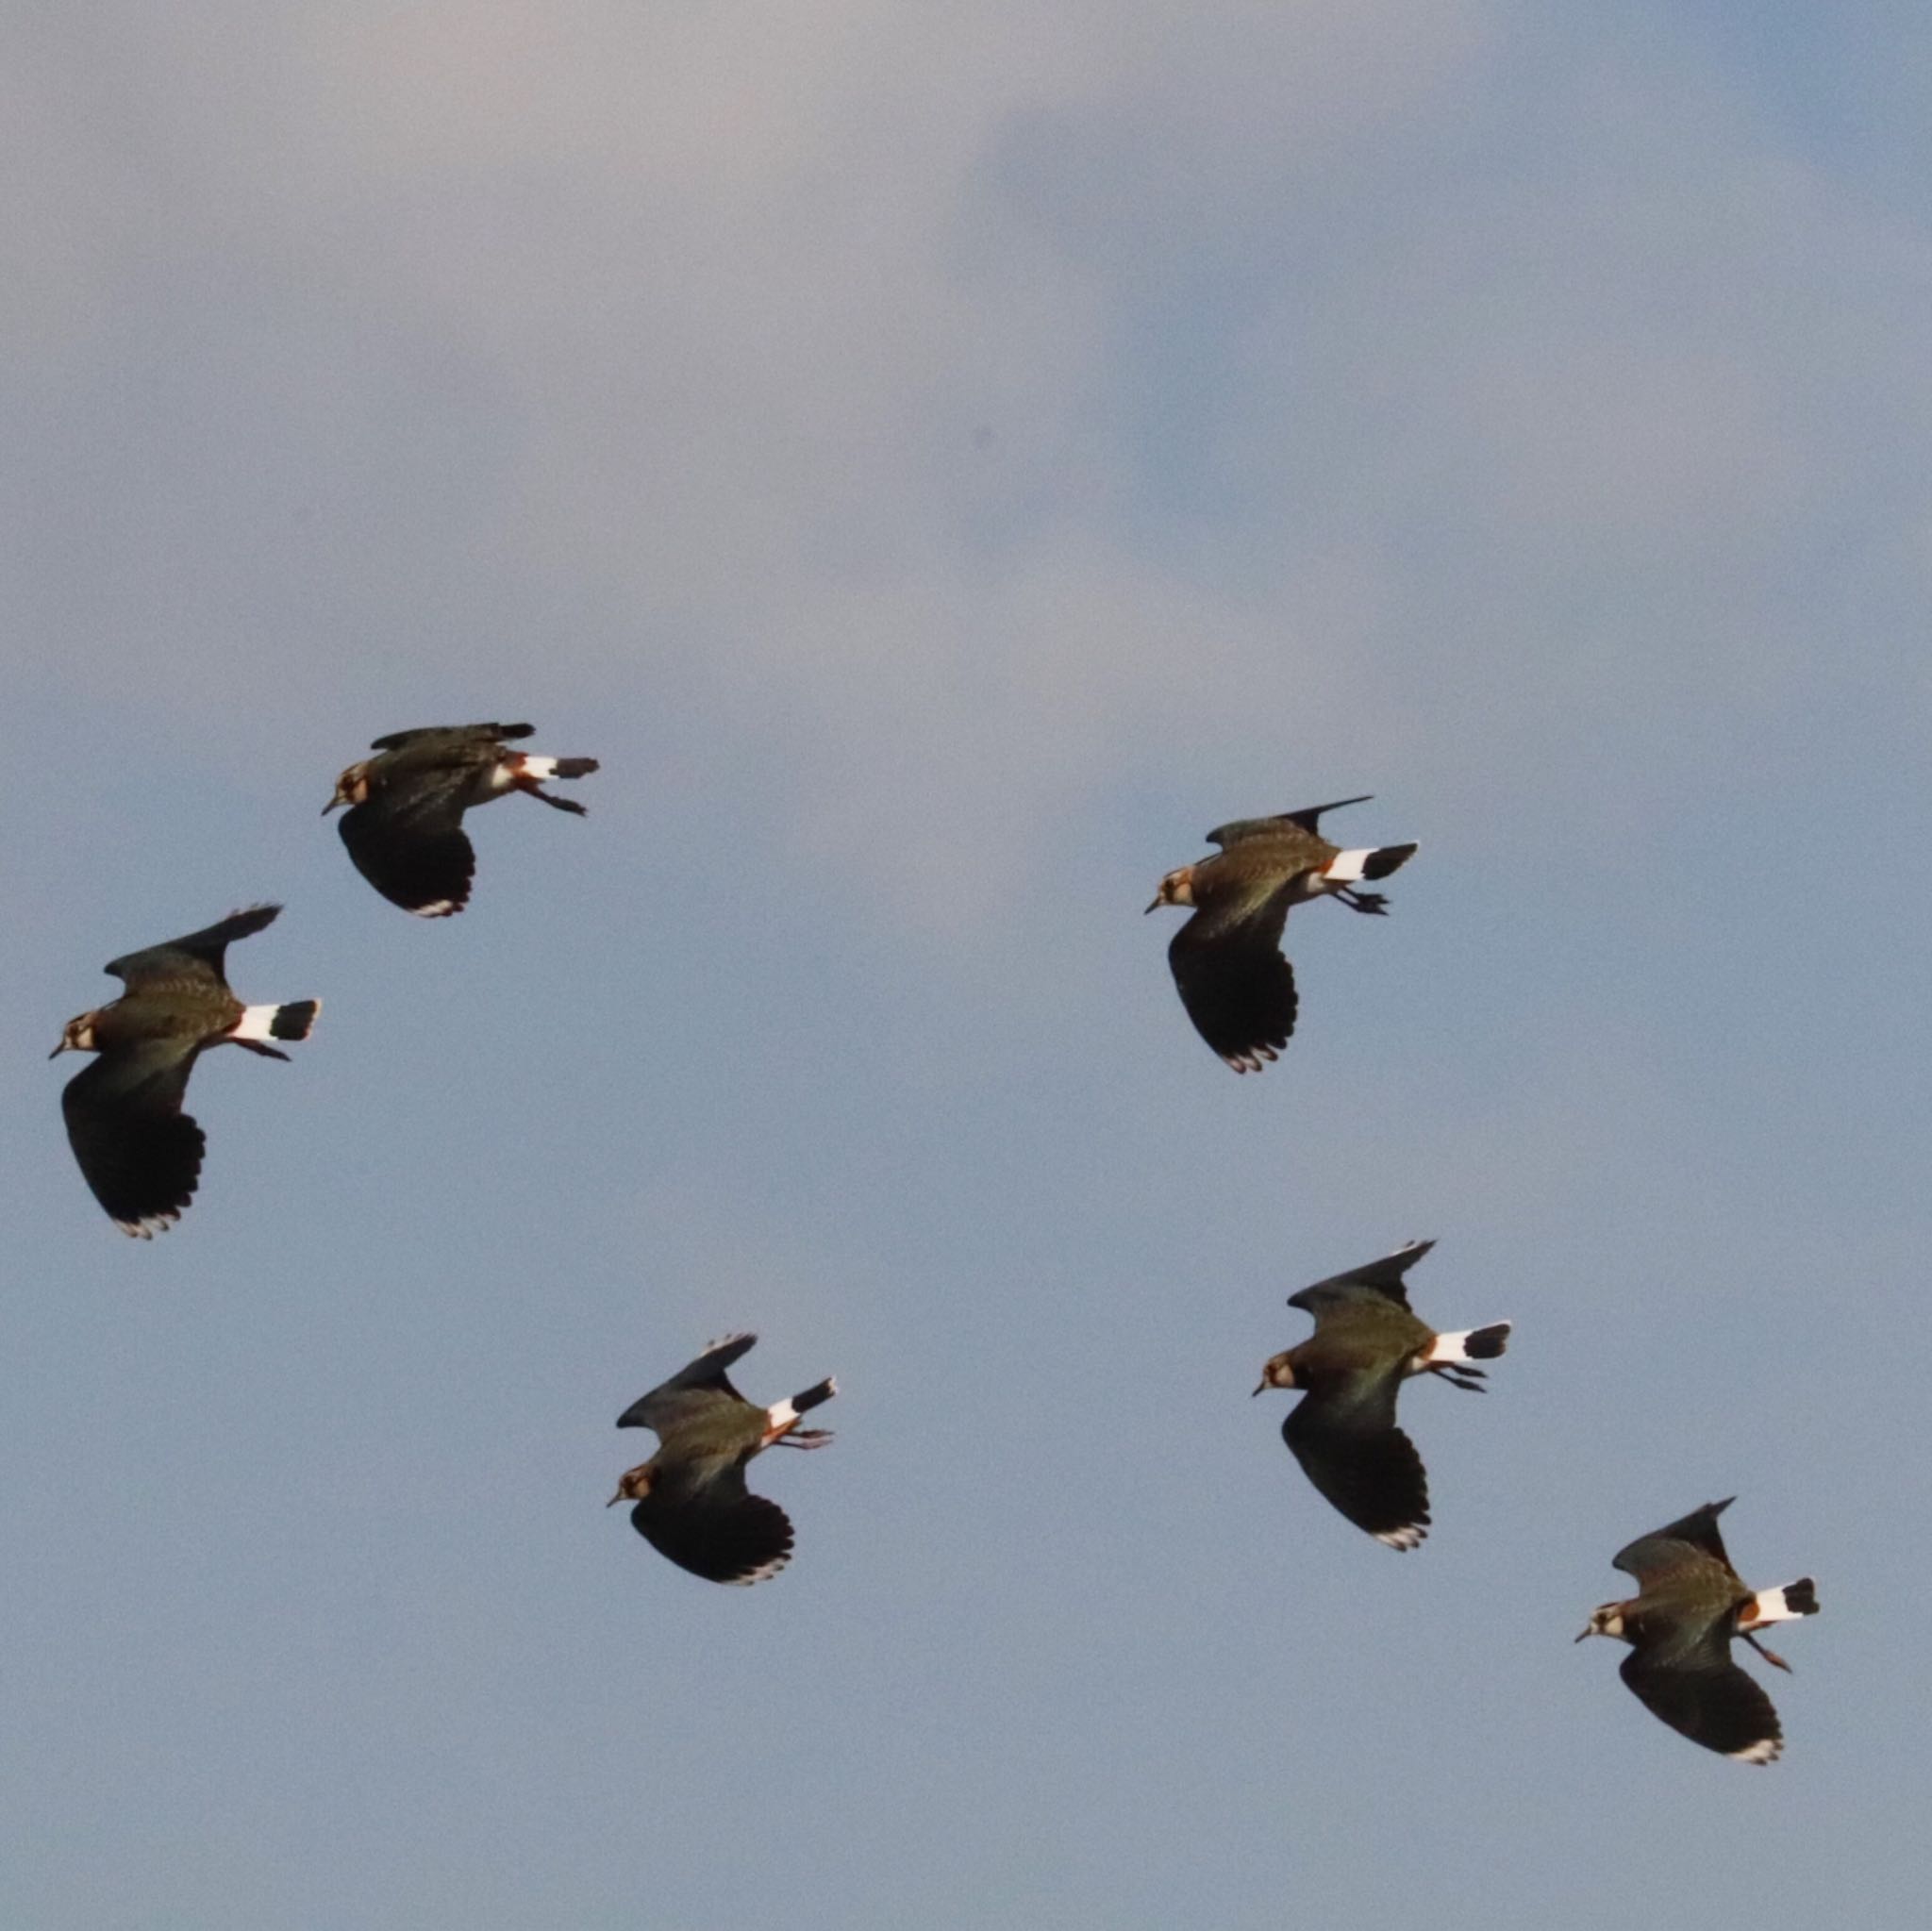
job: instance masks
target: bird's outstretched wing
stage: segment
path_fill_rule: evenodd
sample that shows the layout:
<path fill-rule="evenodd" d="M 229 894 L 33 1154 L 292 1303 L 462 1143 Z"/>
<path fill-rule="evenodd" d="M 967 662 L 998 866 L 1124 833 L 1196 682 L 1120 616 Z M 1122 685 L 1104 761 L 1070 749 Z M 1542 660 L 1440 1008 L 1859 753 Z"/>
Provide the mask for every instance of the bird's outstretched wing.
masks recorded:
<path fill-rule="evenodd" d="M 775 1574 L 791 1559 L 793 1531 L 786 1513 L 769 1499 L 748 1492 L 741 1465 L 732 1462 L 704 1481 L 656 1491 L 636 1503 L 631 1518 L 634 1528 L 662 1555 L 689 1572 L 714 1582 L 748 1586 Z"/>
<path fill-rule="evenodd" d="M 62 1094 L 62 1110 L 70 1142 L 82 1174 L 102 1207 L 125 1233 L 143 1239 L 175 1222 L 195 1192 L 206 1138 L 195 1121 L 180 1109 L 197 1048 L 192 1041 L 157 1040 L 102 1054 L 67 1084 Z"/>
<path fill-rule="evenodd" d="M 1773 1703 L 1761 1686 L 1730 1657 L 1728 1641 L 1714 1631 L 1707 1641 L 1666 1656 L 1645 1646 L 1633 1649 L 1619 1669 L 1624 1682 L 1657 1717 L 1691 1740 L 1733 1758 L 1767 1764 L 1782 1752 L 1781 1727 Z"/>
<path fill-rule="evenodd" d="M 1288 1298 L 1288 1305 L 1312 1313 L 1319 1322 L 1324 1309 L 1360 1302 L 1364 1297 L 1385 1299 L 1406 1308 L 1409 1307 L 1404 1278 L 1406 1272 L 1432 1249 L 1434 1240 L 1414 1240 L 1378 1259 L 1310 1285 Z"/>
<path fill-rule="evenodd" d="M 386 899 L 420 916 L 441 917 L 461 910 L 469 899 L 475 865 L 474 847 L 460 827 L 468 768 L 412 772 L 408 782 L 375 791 L 364 803 L 352 807 L 340 820 L 340 835 L 357 869 Z"/>
<path fill-rule="evenodd" d="M 438 727 L 418 727 L 391 733 L 373 741 L 371 748 L 379 751 L 397 750 L 433 739 L 443 739 L 455 743 L 481 743 L 520 740 L 534 735 L 535 726 L 527 723 L 514 724 L 481 723 L 468 725 Z"/>
<path fill-rule="evenodd" d="M 1294 1028 L 1298 1006 L 1292 966 L 1279 950 L 1290 901 L 1286 888 L 1278 888 L 1257 905 L 1234 910 L 1200 908 L 1177 930 L 1169 945 L 1170 965 L 1182 1004 L 1202 1038 L 1236 1072 L 1258 1072 L 1285 1047 Z"/>
<path fill-rule="evenodd" d="M 130 987 L 163 979 L 193 978 L 212 984 L 225 984 L 225 953 L 228 943 L 262 930 L 279 915 L 280 905 L 263 904 L 239 910 L 208 928 L 116 958 L 103 969 Z"/>
<path fill-rule="evenodd" d="M 1362 795 L 1262 818 L 1228 822 L 1207 834 L 1207 841 L 1225 848 L 1253 838 L 1280 835 L 1285 828 L 1293 828 L 1319 838 L 1319 821 L 1325 812 L 1370 800 L 1373 794 Z"/>
<path fill-rule="evenodd" d="M 635 1402 L 618 1420 L 618 1427 L 647 1427 L 660 1434 L 718 1411 L 721 1407 L 751 1407 L 730 1381 L 725 1371 L 756 1344 L 757 1335 L 739 1332 L 713 1342 L 686 1367 Z"/>
<path fill-rule="evenodd" d="M 1430 1521 L 1425 1470 L 1413 1442 L 1395 1423 L 1398 1376 L 1390 1370 L 1341 1376 L 1311 1387 L 1286 1419 L 1282 1432 L 1286 1443 L 1317 1490 L 1352 1523 L 1398 1551 L 1414 1548 L 1424 1537 Z"/>
<path fill-rule="evenodd" d="M 1734 1497 L 1708 1504 L 1660 1529 L 1633 1540 L 1612 1558 L 1612 1566 L 1638 1578 L 1641 1588 L 1649 1588 L 1654 1580 L 1677 1570 L 1712 1557 L 1735 1577 L 1736 1573 L 1727 1555 L 1716 1521 L 1730 1505 Z"/>

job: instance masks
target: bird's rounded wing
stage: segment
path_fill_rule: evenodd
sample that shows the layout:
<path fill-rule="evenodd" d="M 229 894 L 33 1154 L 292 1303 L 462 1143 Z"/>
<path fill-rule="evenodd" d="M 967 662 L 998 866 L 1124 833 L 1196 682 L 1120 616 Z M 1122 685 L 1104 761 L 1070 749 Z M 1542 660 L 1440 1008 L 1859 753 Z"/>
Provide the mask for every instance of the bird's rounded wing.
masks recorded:
<path fill-rule="evenodd" d="M 387 900 L 423 917 L 447 916 L 463 908 L 470 895 L 475 862 L 473 845 L 460 828 L 467 773 L 467 767 L 443 772 L 412 773 L 408 782 L 379 790 L 344 813 L 339 824 L 340 835 L 357 869 Z"/>
<path fill-rule="evenodd" d="M 1287 891 L 1278 891 L 1244 917 L 1201 908 L 1175 933 L 1169 946 L 1170 965 L 1180 998 L 1196 1029 L 1210 1047 L 1236 1072 L 1258 1072 L 1285 1047 L 1293 1031 L 1298 1005 L 1291 965 L 1279 950 L 1288 909 Z"/>
<path fill-rule="evenodd" d="M 1726 1499 L 1707 1505 L 1666 1526 L 1631 1541 L 1611 1559 L 1614 1567 L 1638 1578 L 1641 1588 L 1649 1588 L 1655 1579 L 1714 1558 L 1734 1580 L 1736 1576 L 1717 1525 L 1717 1519 L 1735 1498 Z"/>
<path fill-rule="evenodd" d="M 618 1427 L 649 1427 L 659 1434 L 735 1409 L 752 1407 L 728 1379 L 726 1370 L 756 1344 L 757 1336 L 739 1332 L 713 1342 L 683 1369 L 632 1404 L 618 1420 Z"/>
<path fill-rule="evenodd" d="M 1281 836 L 1290 831 L 1303 832 L 1319 839 L 1319 821 L 1325 812 L 1370 800 L 1373 794 L 1361 794 L 1355 797 L 1257 819 L 1228 822 L 1207 834 L 1207 841 L 1226 849 L 1237 843 L 1259 837 Z"/>
<path fill-rule="evenodd" d="M 456 743 L 480 743 L 519 740 L 534 735 L 535 726 L 527 723 L 508 724 L 484 723 L 458 726 L 411 728 L 389 734 L 373 741 L 370 748 L 379 751 L 393 751 L 439 738 Z"/>
<path fill-rule="evenodd" d="M 1667 1656 L 1647 1646 L 1633 1649 L 1620 1666 L 1622 1679 L 1654 1715 L 1690 1740 L 1727 1756 L 1766 1764 L 1782 1753 L 1781 1728 L 1774 1705 L 1760 1684 L 1730 1657 L 1728 1642 L 1714 1635 L 1709 1642 Z"/>
<path fill-rule="evenodd" d="M 210 927 L 113 959 L 103 970 L 122 979 L 129 987 L 163 979 L 194 979 L 216 985 L 225 985 L 225 951 L 230 942 L 260 931 L 279 916 L 280 905 L 267 904 L 241 909 Z"/>
<path fill-rule="evenodd" d="M 1407 1309 L 1409 1306 L 1404 1277 L 1407 1270 L 1431 1250 L 1434 1240 L 1415 1240 L 1376 1260 L 1317 1282 L 1289 1297 L 1287 1305 L 1313 1313 L 1319 1321 L 1324 1308 L 1360 1301 L 1366 1297 L 1391 1301 Z"/>
<path fill-rule="evenodd" d="M 1413 1442 L 1395 1423 L 1397 1374 L 1387 1372 L 1351 1375 L 1311 1387 L 1284 1422 L 1282 1432 L 1286 1443 L 1317 1490 L 1351 1522 L 1389 1546 L 1404 1551 L 1415 1547 L 1425 1536 L 1430 1521 L 1425 1470 Z"/>
<path fill-rule="evenodd" d="M 158 1040 L 100 1055 L 64 1088 L 61 1105 L 70 1142 L 82 1174 L 102 1207 L 124 1232 L 143 1239 L 173 1224 L 193 1197 L 205 1150 L 205 1136 L 195 1121 L 180 1109 L 197 1047 L 184 1041 Z"/>
<path fill-rule="evenodd" d="M 741 1466 L 733 1462 L 707 1480 L 669 1487 L 640 1499 L 632 1512 L 632 1524 L 661 1555 L 691 1573 L 717 1583 L 749 1586 L 775 1574 L 791 1558 L 794 1538 L 790 1519 L 777 1505 L 746 1490 Z"/>

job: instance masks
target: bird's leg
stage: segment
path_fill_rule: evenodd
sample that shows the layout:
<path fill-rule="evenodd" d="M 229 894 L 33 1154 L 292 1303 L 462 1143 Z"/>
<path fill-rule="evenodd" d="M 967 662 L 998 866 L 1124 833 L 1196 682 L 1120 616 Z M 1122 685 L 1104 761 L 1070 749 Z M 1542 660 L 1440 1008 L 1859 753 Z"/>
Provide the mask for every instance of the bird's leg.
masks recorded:
<path fill-rule="evenodd" d="M 1333 894 L 1357 912 L 1374 915 L 1386 915 L 1386 895 L 1371 891 L 1362 891 L 1338 887 L 1333 889 Z"/>
<path fill-rule="evenodd" d="M 257 1055 L 289 1062 L 291 1056 L 274 1047 L 254 1040 L 231 1038 L 225 1042 L 237 1044 Z"/>
<path fill-rule="evenodd" d="M 822 1447 L 830 1443 L 834 1438 L 834 1431 L 820 1429 L 797 1429 L 777 1437 L 775 1444 L 808 1450 Z"/>
<path fill-rule="evenodd" d="M 514 781 L 517 789 L 553 807 L 576 815 L 587 815 L 586 807 L 580 804 L 544 791 L 535 779 L 520 778 Z"/>
<path fill-rule="evenodd" d="M 1767 1661 L 1788 1673 L 1794 1673 L 1788 1661 L 1760 1642 L 1753 1633 L 1746 1631 L 1740 1633 L 1744 1640 Z"/>
<path fill-rule="evenodd" d="M 1426 1365 L 1429 1372 L 1442 1377 L 1453 1385 L 1466 1391 L 1486 1392 L 1483 1383 L 1486 1379 L 1485 1372 L 1464 1363 L 1431 1363 Z"/>

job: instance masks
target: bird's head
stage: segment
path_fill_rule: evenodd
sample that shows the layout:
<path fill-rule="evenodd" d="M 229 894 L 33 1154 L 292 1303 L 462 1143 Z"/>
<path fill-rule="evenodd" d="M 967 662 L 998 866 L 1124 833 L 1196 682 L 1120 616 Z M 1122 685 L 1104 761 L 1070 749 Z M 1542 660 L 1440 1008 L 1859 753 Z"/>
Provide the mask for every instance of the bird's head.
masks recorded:
<path fill-rule="evenodd" d="M 1182 867 L 1171 872 L 1163 877 L 1154 899 L 1143 910 L 1150 912 L 1163 906 L 1192 907 L 1195 903 L 1193 886 L 1194 868 L 1191 865 Z"/>
<path fill-rule="evenodd" d="M 1265 1363 L 1261 1379 L 1252 1393 L 1257 1395 L 1266 1389 L 1294 1389 L 1296 1382 L 1289 1352 L 1283 1352 L 1273 1357 Z"/>
<path fill-rule="evenodd" d="M 325 816 L 339 806 L 358 806 L 366 802 L 370 793 L 370 773 L 373 760 L 364 760 L 346 768 L 339 776 L 334 794 L 322 814 Z"/>
<path fill-rule="evenodd" d="M 634 1467 L 624 1474 L 607 1507 L 614 1506 L 621 1501 L 641 1501 L 650 1494 L 655 1473 L 655 1462 L 648 1462 Z"/>
<path fill-rule="evenodd" d="M 96 1051 L 94 1028 L 98 1011 L 89 1011 L 68 1022 L 64 1029 L 59 1042 L 49 1056 L 50 1059 L 66 1051 Z"/>
<path fill-rule="evenodd" d="M 1629 1640 L 1625 1632 L 1624 1618 L 1628 1604 L 1623 1601 L 1602 1605 L 1593 1612 L 1586 1628 L 1574 1640 L 1579 1643 L 1592 1635 Z"/>

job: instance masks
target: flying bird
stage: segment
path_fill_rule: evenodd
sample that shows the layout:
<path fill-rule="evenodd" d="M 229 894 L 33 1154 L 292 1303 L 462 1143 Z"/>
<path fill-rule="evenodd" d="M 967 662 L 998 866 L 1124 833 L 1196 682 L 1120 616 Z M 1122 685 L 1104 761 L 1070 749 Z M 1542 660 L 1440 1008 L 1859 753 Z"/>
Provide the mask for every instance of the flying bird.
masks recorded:
<path fill-rule="evenodd" d="M 1754 1591 L 1741 1582 L 1724 1549 L 1716 1520 L 1734 1499 L 1726 1497 L 1628 1544 L 1613 1557 L 1613 1566 L 1636 1577 L 1641 1589 L 1637 1597 L 1600 1606 L 1576 1641 L 1593 1635 L 1612 1636 L 1633 1646 L 1619 1667 L 1624 1682 L 1655 1716 L 1690 1740 L 1736 1760 L 1767 1765 L 1782 1754 L 1782 1734 L 1775 1709 L 1762 1687 L 1731 1657 L 1732 1640 L 1740 1637 L 1769 1662 L 1789 1673 L 1790 1665 L 1755 1639 L 1756 1629 L 1819 1612 L 1815 1585 L 1809 1576 L 1775 1590 Z"/>
<path fill-rule="evenodd" d="M 1193 907 L 1193 916 L 1174 935 L 1169 960 L 1182 1002 L 1203 1040 L 1237 1073 L 1258 1072 L 1284 1048 L 1295 1025 L 1297 1000 L 1292 967 L 1280 949 L 1286 918 L 1292 906 L 1329 894 L 1360 913 L 1384 914 L 1385 895 L 1359 890 L 1360 882 L 1384 880 L 1419 849 L 1415 842 L 1343 851 L 1318 835 L 1319 821 L 1325 812 L 1368 800 L 1365 795 L 1270 817 L 1231 822 L 1206 835 L 1222 851 L 1167 874 L 1147 911 L 1168 905 Z"/>
<path fill-rule="evenodd" d="M 837 1383 L 830 1377 L 768 1409 L 748 1403 L 733 1386 L 725 1371 L 755 1345 L 756 1335 L 741 1332 L 713 1342 L 687 1367 L 632 1405 L 618 1420 L 618 1427 L 650 1427 L 660 1440 L 656 1456 L 624 1474 L 609 1506 L 631 1499 L 633 1526 L 664 1556 L 696 1575 L 720 1583 L 750 1586 L 777 1573 L 791 1558 L 793 1538 L 791 1521 L 777 1505 L 748 1490 L 743 1471 L 749 1459 L 775 1443 L 805 1449 L 823 1447 L 834 1439 L 828 1431 L 798 1428 L 802 1415 L 834 1396 Z"/>
<path fill-rule="evenodd" d="M 1411 1241 L 1387 1257 L 1299 1290 L 1287 1303 L 1315 1317 L 1312 1337 L 1267 1361 L 1256 1395 L 1267 1388 L 1306 1390 L 1283 1425 L 1284 1440 L 1313 1485 L 1342 1515 L 1390 1547 L 1406 1552 L 1424 1540 L 1430 1521 L 1425 1470 L 1410 1439 L 1396 1423 L 1397 1394 L 1405 1378 L 1428 1372 L 1470 1391 L 1483 1391 L 1484 1370 L 1473 1364 L 1503 1355 L 1512 1323 L 1504 1322 L 1458 1333 L 1436 1333 L 1410 1311 L 1403 1275 L 1435 1242 Z"/>
<path fill-rule="evenodd" d="M 491 724 L 406 730 L 376 739 L 370 747 L 382 755 L 353 764 L 341 773 L 325 816 L 341 805 L 350 807 L 340 823 L 341 836 L 356 867 L 385 898 L 421 917 L 444 917 L 462 910 L 468 902 L 475 867 L 475 851 L 460 824 L 465 810 L 518 791 L 560 810 L 585 816 L 585 807 L 543 791 L 546 780 L 578 778 L 599 769 L 595 758 L 546 757 L 508 749 L 508 741 L 533 735 L 530 724 Z"/>
<path fill-rule="evenodd" d="M 224 961 L 227 944 L 266 928 L 281 908 L 265 904 L 237 912 L 207 929 L 115 959 L 104 969 L 126 985 L 123 997 L 69 1022 L 52 1057 L 72 1049 L 98 1055 L 63 1090 L 62 1108 L 70 1141 L 83 1175 L 102 1207 L 125 1234 L 145 1239 L 175 1223 L 194 1194 L 206 1143 L 201 1127 L 181 1109 L 188 1081 L 198 1055 L 208 1047 L 231 1042 L 265 1057 L 288 1059 L 270 1040 L 297 1041 L 308 1037 L 321 1001 L 244 1007 L 225 983 Z"/>

